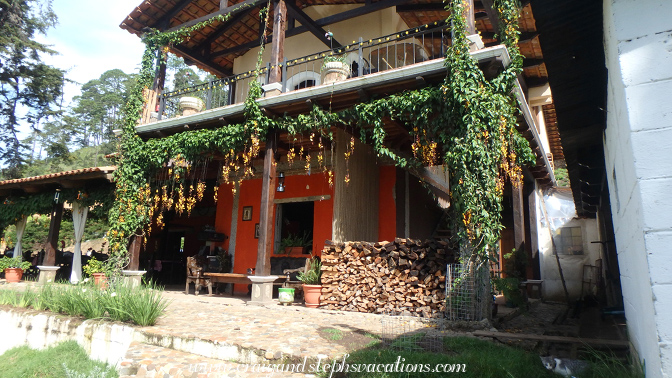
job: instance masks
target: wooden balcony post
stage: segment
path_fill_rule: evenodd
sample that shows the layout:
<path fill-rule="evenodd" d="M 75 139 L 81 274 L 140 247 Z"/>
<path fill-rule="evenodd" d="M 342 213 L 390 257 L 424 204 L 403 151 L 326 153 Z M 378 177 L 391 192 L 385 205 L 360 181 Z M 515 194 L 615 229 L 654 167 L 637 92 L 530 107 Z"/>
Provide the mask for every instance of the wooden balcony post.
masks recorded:
<path fill-rule="evenodd" d="M 286 25 L 287 11 L 286 5 L 284 0 L 278 0 L 275 2 L 273 22 L 273 34 L 271 55 L 271 59 L 270 63 L 272 67 L 268 83 L 279 83 L 282 79 L 279 64 L 283 62 L 284 56 L 285 28 Z"/>
<path fill-rule="evenodd" d="M 474 0 L 463 0 L 462 6 L 464 10 L 464 16 L 466 20 L 466 34 L 469 35 L 476 34 L 475 21 Z"/>
<path fill-rule="evenodd" d="M 274 248 L 273 226 L 273 217 L 276 170 L 275 154 L 277 149 L 277 131 L 270 131 L 267 136 L 262 178 L 262 188 L 260 208 L 260 221 L 258 245 L 257 260 L 255 271 L 255 275 L 264 276 L 269 276 L 271 267 L 270 260 Z"/>

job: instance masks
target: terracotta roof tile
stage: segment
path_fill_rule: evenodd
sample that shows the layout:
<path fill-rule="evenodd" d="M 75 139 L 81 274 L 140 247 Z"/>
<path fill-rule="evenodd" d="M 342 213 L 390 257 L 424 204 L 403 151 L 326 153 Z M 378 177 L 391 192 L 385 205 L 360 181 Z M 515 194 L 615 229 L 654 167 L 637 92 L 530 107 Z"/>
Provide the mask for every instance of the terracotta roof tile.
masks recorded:
<path fill-rule="evenodd" d="M 0 186 L 12 184 L 32 182 L 55 178 L 63 177 L 68 176 L 75 176 L 88 173 L 96 172 L 111 173 L 116 170 L 116 166 L 106 166 L 102 167 L 93 167 L 54 173 L 44 175 L 10 180 L 0 181 Z"/>

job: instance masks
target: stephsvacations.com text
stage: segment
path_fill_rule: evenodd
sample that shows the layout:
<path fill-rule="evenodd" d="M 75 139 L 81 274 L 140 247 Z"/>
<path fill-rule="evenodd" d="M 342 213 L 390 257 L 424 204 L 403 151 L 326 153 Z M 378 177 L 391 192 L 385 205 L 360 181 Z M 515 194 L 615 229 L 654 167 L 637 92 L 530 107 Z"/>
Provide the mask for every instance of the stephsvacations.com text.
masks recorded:
<path fill-rule="evenodd" d="M 200 373 L 212 373 L 219 372 L 224 374 L 235 372 L 244 373 L 248 372 L 257 373 L 267 373 L 266 377 L 271 377 L 276 373 L 284 373 L 288 372 L 295 373 L 314 374 L 331 377 L 341 374 L 366 372 L 374 373 L 466 373 L 466 364 L 422 364 L 407 362 L 405 358 L 398 356 L 395 362 L 391 363 L 347 363 L 349 354 L 345 354 L 341 359 L 331 361 L 325 358 L 319 357 L 310 361 L 306 357 L 300 363 L 254 364 L 238 364 L 232 363 L 210 364 L 194 364 L 189 367 L 189 371 Z"/>

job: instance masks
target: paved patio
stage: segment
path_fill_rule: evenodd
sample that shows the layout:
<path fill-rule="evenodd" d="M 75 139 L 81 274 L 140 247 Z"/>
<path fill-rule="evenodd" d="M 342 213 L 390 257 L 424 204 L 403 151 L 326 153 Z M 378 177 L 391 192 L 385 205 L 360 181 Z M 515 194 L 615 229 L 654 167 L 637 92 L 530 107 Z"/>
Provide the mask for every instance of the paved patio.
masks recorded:
<path fill-rule="evenodd" d="M 320 358 L 332 360 L 377 341 L 382 333 L 382 315 L 312 309 L 297 303 L 291 306 L 283 306 L 276 302 L 267 306 L 248 305 L 249 298 L 226 295 L 206 296 L 185 295 L 182 291 L 166 290 L 163 296 L 171 302 L 165 316 L 161 317 L 155 326 L 138 328 L 146 337 L 145 343 L 133 343 L 121 368 L 132 367 L 123 378 L 144 376 L 167 377 L 269 377 L 269 372 L 258 373 L 245 370 L 249 364 L 298 363 L 306 358 L 314 360 Z M 314 376 L 309 374 L 295 374 L 275 372 L 272 377 Z M 342 338 L 335 341 L 330 332 L 338 332 Z"/>

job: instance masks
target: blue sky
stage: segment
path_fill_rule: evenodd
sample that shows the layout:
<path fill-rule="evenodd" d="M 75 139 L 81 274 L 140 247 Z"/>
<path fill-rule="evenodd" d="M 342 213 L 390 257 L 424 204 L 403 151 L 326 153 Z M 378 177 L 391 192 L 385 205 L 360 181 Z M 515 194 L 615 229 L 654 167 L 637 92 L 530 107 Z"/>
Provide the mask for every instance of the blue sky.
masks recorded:
<path fill-rule="evenodd" d="M 109 1 L 87 0 L 53 0 L 53 8 L 59 20 L 58 25 L 48 31 L 47 35 L 37 38 L 42 42 L 52 46 L 60 55 L 42 58 L 47 63 L 69 71 L 65 76 L 81 84 L 99 77 L 105 71 L 118 68 L 127 73 L 137 72 L 144 47 L 139 38 L 120 28 L 119 25 L 125 18 L 143 0 L 115 0 Z M 72 97 L 79 94 L 79 86 L 67 84 L 65 94 L 66 105 Z"/>

